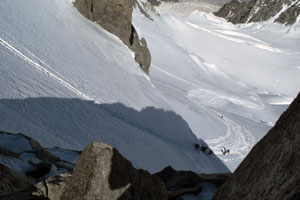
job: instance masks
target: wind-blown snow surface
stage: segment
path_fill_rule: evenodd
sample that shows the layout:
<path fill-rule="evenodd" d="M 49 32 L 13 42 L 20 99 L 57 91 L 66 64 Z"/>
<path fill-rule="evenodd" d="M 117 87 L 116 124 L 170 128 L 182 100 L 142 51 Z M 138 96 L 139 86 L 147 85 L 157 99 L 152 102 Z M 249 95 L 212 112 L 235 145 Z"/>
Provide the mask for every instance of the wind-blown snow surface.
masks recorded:
<path fill-rule="evenodd" d="M 113 145 L 128 159 L 137 167 L 146 169 L 155 173 L 170 164 L 178 169 L 193 170 L 204 173 L 225 172 L 229 171 L 215 155 L 208 155 L 194 148 L 194 143 L 206 144 L 194 135 L 186 122 L 173 112 L 163 110 L 158 108 L 171 109 L 165 98 L 155 87 L 135 62 L 130 51 L 119 39 L 103 30 L 100 26 L 89 21 L 80 15 L 69 0 L 43 0 L 19 1 L 3 0 L 0 5 L 0 103 L 0 130 L 25 133 L 39 141 L 44 146 L 49 147 L 58 146 L 64 148 L 82 150 L 90 141 L 99 141 Z M 111 104 L 119 101 L 119 104 Z"/>
<path fill-rule="evenodd" d="M 193 131 L 199 138 L 203 138 L 224 161 L 230 169 L 234 170 L 256 142 L 262 137 L 275 122 L 279 116 L 300 90 L 300 23 L 287 27 L 269 22 L 250 24 L 238 26 L 229 23 L 211 14 L 194 11 L 190 16 L 181 15 L 178 9 L 174 10 L 170 7 L 158 7 L 159 16 L 152 15 L 153 21 L 146 20 L 137 10 L 134 14 L 134 23 L 140 35 L 146 38 L 150 50 L 152 54 L 152 65 L 150 69 L 150 78 L 153 84 L 167 97 L 172 109 L 186 119 Z M 226 156 L 222 155 L 220 150 L 223 146 L 230 149 L 230 154 Z"/>
<path fill-rule="evenodd" d="M 300 75 L 299 40 L 298 27 L 293 27 L 286 33 L 287 29 L 278 25 L 251 25 L 244 27 L 237 27 L 209 14 L 195 13 L 187 17 L 179 15 L 168 10 L 160 10 L 161 15 L 157 16 L 152 13 L 153 21 L 148 20 L 136 9 L 134 15 L 134 24 L 140 35 L 146 38 L 152 55 L 152 64 L 149 78 L 142 72 L 132 57 L 132 52 L 117 38 L 83 17 L 73 7 L 70 0 L 49 0 L 39 1 L 3 0 L 0 5 L 0 112 L 0 130 L 11 132 L 25 132 L 47 147 L 57 146 L 72 149 L 81 149 L 92 140 L 104 142 L 117 147 L 124 156 L 133 162 L 135 166 L 155 172 L 170 164 L 177 169 L 188 169 L 204 173 L 223 172 L 228 171 L 214 155 L 209 156 L 193 149 L 193 144 L 198 141 L 196 137 L 204 139 L 231 170 L 235 168 L 255 143 L 263 136 L 300 89 Z M 230 148 L 231 153 L 227 156 L 221 155 L 220 147 Z M 118 102 L 123 104 L 111 104 Z"/>

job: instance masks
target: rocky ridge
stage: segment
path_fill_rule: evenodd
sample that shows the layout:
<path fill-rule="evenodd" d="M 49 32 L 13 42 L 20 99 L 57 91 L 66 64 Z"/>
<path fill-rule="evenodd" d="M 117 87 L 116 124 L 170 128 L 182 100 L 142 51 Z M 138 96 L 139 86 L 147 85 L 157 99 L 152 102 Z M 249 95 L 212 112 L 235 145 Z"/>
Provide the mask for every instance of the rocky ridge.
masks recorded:
<path fill-rule="evenodd" d="M 0 137 L 1 141 L 0 146 L 3 150 L 0 154 L 0 199 L 6 200 L 51 199 L 49 200 L 68 199 L 115 199 L 138 199 L 150 200 L 176 199 L 187 194 L 195 196 L 199 195 L 203 191 L 200 183 L 207 182 L 213 184 L 218 187 L 224 182 L 228 175 L 224 174 L 200 175 L 190 171 L 176 171 L 169 167 L 158 173 L 153 175 L 144 170 L 134 168 L 132 164 L 119 153 L 117 149 L 105 144 L 94 142 L 87 146 L 80 156 L 73 173 L 72 173 L 74 165 L 69 165 L 70 170 L 57 170 L 57 162 L 51 163 L 51 158 L 55 158 L 61 162 L 63 158 L 78 156 L 80 152 L 74 152 L 71 155 L 70 150 L 59 149 L 58 153 L 56 148 L 48 149 L 44 148 L 35 140 L 22 134 L 13 134 L 1 132 Z M 45 151 L 38 158 L 33 155 L 28 159 L 22 160 L 23 156 L 16 160 L 16 155 L 20 156 L 29 152 L 34 152 L 33 147 Z M 52 166 L 49 172 L 42 167 L 30 166 L 31 162 L 39 162 L 44 164 L 48 164 Z M 35 178 L 28 174 L 26 170 L 33 171 L 41 176 Z M 6 165 L 12 166 L 13 170 Z M 15 149 L 15 152 L 10 150 Z M 42 163 L 47 161 L 49 163 Z M 55 152 L 55 155 L 51 153 Z"/>
<path fill-rule="evenodd" d="M 21 133 L 17 134 L 13 134 L 5 132 L 0 131 L 0 163 L 10 168 L 14 171 L 22 176 L 26 177 L 29 182 L 34 183 L 43 180 L 48 177 L 63 173 L 71 173 L 75 165 L 76 161 L 80 154 L 80 152 L 73 151 L 56 148 L 47 149 L 43 147 L 35 140 Z"/>
<path fill-rule="evenodd" d="M 210 175 L 204 174 L 198 174 L 194 172 L 190 171 L 178 171 L 174 170 L 171 166 L 168 166 L 160 172 L 156 173 L 155 175 L 159 177 L 164 183 L 167 187 L 168 199 L 181 199 L 179 198 L 185 195 L 189 195 L 198 196 L 203 190 L 201 183 L 209 183 L 217 187 L 221 186 L 225 181 L 230 174 L 208 174 Z"/>
<path fill-rule="evenodd" d="M 100 143 L 93 142 L 88 145 L 81 155 L 75 168 L 72 176 L 68 182 L 60 199 L 69 200 L 87 200 L 94 199 L 111 200 L 124 199 L 138 200 L 142 199 L 147 200 L 163 200 L 168 198 L 163 184 L 158 177 L 150 175 L 149 173 L 143 170 L 136 170 L 131 163 L 127 160 L 114 148 L 108 145 Z"/>
<path fill-rule="evenodd" d="M 234 200 L 244 199 L 245 200 L 259 199 L 272 200 L 276 199 L 285 200 L 295 200 L 300 199 L 300 132 L 300 92 L 297 97 L 290 106 L 281 116 L 274 126 L 266 135 L 262 140 L 258 142 L 236 170 L 218 190 L 213 200 L 229 199 Z"/>
<path fill-rule="evenodd" d="M 149 73 L 149 69 L 151 62 L 151 55 L 149 49 L 148 49 L 146 40 L 144 38 L 140 39 L 137 32 L 132 24 L 132 14 L 135 2 L 134 0 L 116 0 L 112 1 L 108 0 L 75 0 L 74 5 L 81 14 L 90 20 L 95 22 L 111 33 L 115 35 L 121 39 L 123 43 L 129 47 L 135 54 L 135 60 L 146 73 Z"/>
<path fill-rule="evenodd" d="M 300 14 L 300 0 L 254 0 L 243 2 L 237 0 L 233 0 L 228 3 L 224 4 L 224 6 L 218 11 L 214 13 L 216 16 L 225 18 L 226 20 L 235 24 L 265 21 L 271 19 L 275 22 L 287 25 L 291 25 L 295 23 L 298 19 Z"/>

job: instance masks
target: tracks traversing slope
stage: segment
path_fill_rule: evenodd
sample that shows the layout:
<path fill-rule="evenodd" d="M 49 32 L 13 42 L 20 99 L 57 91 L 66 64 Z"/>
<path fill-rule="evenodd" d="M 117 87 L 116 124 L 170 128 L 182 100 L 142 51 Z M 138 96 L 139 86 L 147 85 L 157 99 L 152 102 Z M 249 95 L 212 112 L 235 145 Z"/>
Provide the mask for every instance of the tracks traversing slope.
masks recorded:
<path fill-rule="evenodd" d="M 244 128 L 225 116 L 222 116 L 221 122 L 227 127 L 227 131 L 225 136 L 222 136 L 215 139 L 209 140 L 205 140 L 208 144 L 219 157 L 227 163 L 234 163 L 235 161 L 239 161 L 243 159 L 249 152 L 254 145 L 255 143 L 255 139 L 251 132 Z M 226 156 L 223 156 L 220 150 L 224 147 L 230 150 L 230 154 Z M 216 111 L 210 110 L 214 113 L 219 116 L 221 114 Z"/>
<path fill-rule="evenodd" d="M 40 64 L 34 61 L 26 56 L 22 53 L 7 42 L 0 37 L 0 45 L 1 45 L 17 56 L 25 62 L 29 64 L 35 68 L 51 78 L 57 82 L 70 90 L 77 95 L 85 100 L 93 100 L 93 99 L 89 97 L 89 96 L 78 90 L 69 83 L 62 78 L 61 78 L 57 75 L 51 72 L 44 67 Z M 39 60 L 36 56 L 29 51 L 27 52 L 29 53 Z M 41 63 L 45 64 L 42 62 L 41 62 Z"/>
<path fill-rule="evenodd" d="M 80 91 L 74 87 L 63 78 L 61 78 L 57 75 L 55 73 L 51 72 L 44 67 L 43 65 L 48 66 L 46 67 L 51 68 L 28 50 L 26 50 L 29 54 L 39 61 L 41 64 L 38 63 L 34 61 L 26 56 L 21 52 L 0 37 L 0 44 L 25 62 L 29 64 L 46 75 L 59 83 L 73 92 L 77 95 L 85 100 L 94 101 L 92 102 L 99 103 L 106 103 L 103 100 L 97 101 Z M 164 136 L 157 131 L 148 127 L 138 124 L 140 123 L 134 120 L 135 119 L 130 119 L 125 117 L 118 113 L 111 110 L 107 107 L 105 107 L 105 111 L 114 118 L 115 118 L 124 123 L 128 125 L 145 133 L 153 136 L 157 138 L 166 143 L 168 143 L 176 147 L 185 150 L 192 151 L 196 150 L 193 147 L 193 143 L 185 144 L 183 144 L 179 142 L 170 140 L 168 137 Z"/>

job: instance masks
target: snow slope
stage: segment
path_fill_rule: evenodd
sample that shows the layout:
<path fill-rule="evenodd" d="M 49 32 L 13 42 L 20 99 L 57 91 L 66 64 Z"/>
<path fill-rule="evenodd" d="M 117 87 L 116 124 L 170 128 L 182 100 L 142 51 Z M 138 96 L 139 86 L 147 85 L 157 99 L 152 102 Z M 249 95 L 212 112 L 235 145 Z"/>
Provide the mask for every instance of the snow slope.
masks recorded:
<path fill-rule="evenodd" d="M 152 172 L 160 170 L 167 165 L 171 165 L 176 169 L 188 169 L 203 173 L 226 172 L 226 168 L 214 155 L 210 156 L 194 149 L 193 144 L 198 142 L 204 145 L 203 138 L 232 171 L 234 170 L 256 142 L 265 134 L 296 95 L 300 87 L 299 31 L 297 26 L 288 29 L 279 25 L 263 24 L 253 24 L 237 27 L 207 13 L 195 12 L 187 16 L 163 7 L 157 10 L 161 13 L 159 17 L 149 11 L 154 21 L 147 20 L 138 10 L 134 11 L 134 24 L 140 36 L 145 37 L 152 55 L 152 64 L 149 77 L 142 72 L 132 57 L 132 52 L 117 38 L 83 17 L 73 7 L 70 0 L 33 0 L 26 2 L 19 0 L 3 0 L 0 5 L 0 130 L 11 132 L 25 132 L 47 147 L 57 146 L 72 149 L 81 149 L 92 140 L 104 142 L 114 146 L 137 167 L 146 169 Z M 221 155 L 220 147 L 230 148 L 231 153 L 227 156 Z"/>
<path fill-rule="evenodd" d="M 229 171 L 215 155 L 209 155 L 193 148 L 195 142 L 205 145 L 204 141 L 198 140 L 184 120 L 173 112 L 163 110 L 157 108 L 171 109 L 165 99 L 135 62 L 131 51 L 117 38 L 80 15 L 69 0 L 33 0 L 28 2 L 6 0 L 1 2 L 0 9 L 0 99 L 0 130 L 25 133 L 39 141 L 43 146 L 48 147 L 58 146 L 64 148 L 81 150 L 92 141 L 98 141 L 113 145 L 138 168 L 143 168 L 155 173 L 170 164 L 177 169 L 189 169 L 204 173 L 225 172 Z"/>
<path fill-rule="evenodd" d="M 300 28 L 299 22 L 291 27 L 287 27 L 269 22 L 235 26 L 209 13 L 199 12 L 193 2 L 188 10 L 196 10 L 186 17 L 186 5 L 177 4 L 175 11 L 172 6 L 164 6 L 156 8 L 161 16 L 152 15 L 153 21 L 147 20 L 136 10 L 134 14 L 134 23 L 140 35 L 146 38 L 150 50 L 152 54 L 152 64 L 150 72 L 150 78 L 152 82 L 168 100 L 174 111 L 186 119 L 195 134 L 207 142 L 232 171 L 234 170 L 256 142 L 264 135 L 290 103 L 300 90 L 300 55 Z M 227 156 L 223 156 L 220 150 L 223 147 L 229 148 L 231 153 Z"/>

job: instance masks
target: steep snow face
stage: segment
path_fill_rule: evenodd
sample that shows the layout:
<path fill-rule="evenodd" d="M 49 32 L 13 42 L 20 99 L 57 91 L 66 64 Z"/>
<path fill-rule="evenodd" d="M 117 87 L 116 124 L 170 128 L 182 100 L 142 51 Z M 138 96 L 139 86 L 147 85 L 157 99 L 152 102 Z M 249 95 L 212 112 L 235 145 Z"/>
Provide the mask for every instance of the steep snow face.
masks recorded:
<path fill-rule="evenodd" d="M 157 97 L 147 78 L 132 58 L 131 52 L 122 43 L 119 39 L 105 31 L 97 25 L 84 19 L 72 5 L 70 1 L 64 0 L 62 1 L 46 1 L 42 3 L 38 1 L 25 2 L 19 1 L 3 1 L 0 6 L 1 12 L 1 39 L 0 37 L 2 69 L 7 68 L 2 72 L 1 81 L 1 87 L 5 88 L 0 91 L 2 97 L 9 98 L 39 97 L 44 96 L 67 97 L 80 97 L 87 100 L 93 100 L 99 102 L 115 102 L 120 101 L 126 104 L 141 108 L 147 105 L 151 105 L 160 97 Z M 38 88 L 30 89 L 36 84 L 40 84 L 40 91 Z M 10 81 L 7 81 L 7 77 L 11 77 Z"/>
<path fill-rule="evenodd" d="M 3 0 L 0 5 L 0 130 L 25 133 L 37 140 L 45 147 L 58 146 L 64 148 L 82 150 L 90 141 L 100 141 L 114 146 L 137 167 L 156 172 L 170 164 L 177 169 L 193 170 L 204 173 L 225 172 L 229 171 L 215 155 L 209 155 L 194 148 L 195 143 L 206 145 L 202 140 L 198 140 L 184 120 L 173 112 L 164 111 L 172 109 L 166 98 L 140 69 L 133 58 L 132 52 L 116 37 L 108 33 L 99 26 L 85 19 L 73 6 L 70 0 L 19 1 Z"/>
<path fill-rule="evenodd" d="M 213 155 L 208 155 L 193 148 L 195 142 L 206 145 L 200 138 L 205 140 L 230 169 L 234 170 L 256 142 L 267 132 L 294 97 L 300 88 L 299 26 L 287 28 L 270 24 L 250 24 L 246 26 L 235 26 L 210 14 L 195 12 L 185 17 L 171 9 L 161 10 L 161 15 L 157 16 L 150 12 L 154 21 L 147 20 L 138 10 L 134 11 L 134 24 L 140 36 L 145 37 L 152 55 L 152 64 L 149 77 L 144 74 L 135 62 L 131 51 L 117 38 L 80 15 L 72 5 L 70 0 L 19 1 L 3 0 L 0 7 L 0 130 L 12 132 L 25 132 L 47 147 L 59 146 L 65 148 L 82 150 L 89 142 L 95 140 L 113 145 L 137 167 L 146 169 L 152 172 L 160 170 L 168 164 L 177 169 L 193 170 L 201 173 L 227 172 L 226 167 Z M 219 151 L 223 147 L 230 149 L 230 154 L 225 156 Z"/>
<path fill-rule="evenodd" d="M 208 13 L 195 12 L 187 16 L 183 9 L 183 14 L 168 8 L 161 7 L 157 9 L 161 16 L 152 15 L 153 21 L 146 20 L 137 10 L 134 14 L 134 24 L 141 36 L 146 38 L 152 55 L 152 64 L 150 72 L 150 78 L 152 82 L 168 100 L 173 110 L 186 119 L 193 131 L 199 138 L 203 138 L 223 160 L 231 170 L 234 170 L 256 142 L 263 136 L 274 123 L 282 112 L 298 93 L 300 88 L 300 47 L 300 37 L 299 23 L 290 27 L 286 27 L 268 22 L 236 26 L 229 23 Z M 230 154 L 225 156 L 219 150 L 224 147 L 230 150 Z"/>

